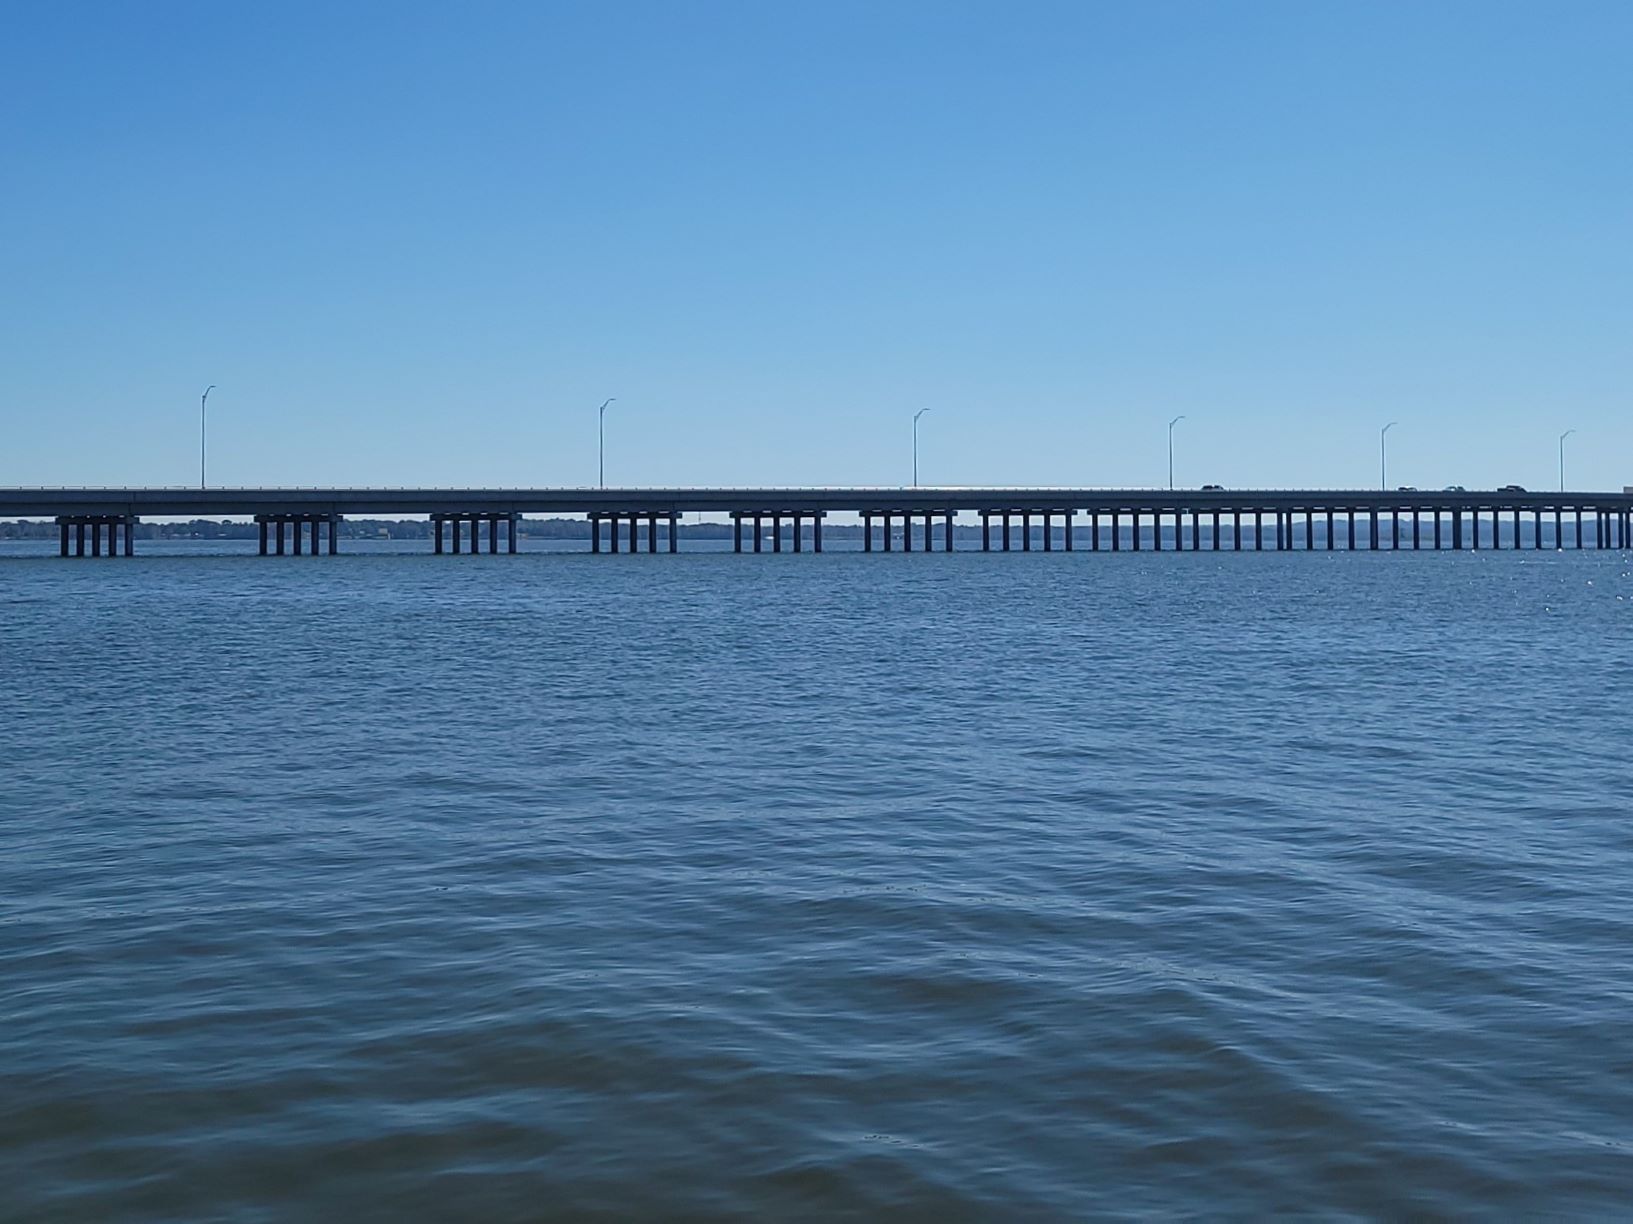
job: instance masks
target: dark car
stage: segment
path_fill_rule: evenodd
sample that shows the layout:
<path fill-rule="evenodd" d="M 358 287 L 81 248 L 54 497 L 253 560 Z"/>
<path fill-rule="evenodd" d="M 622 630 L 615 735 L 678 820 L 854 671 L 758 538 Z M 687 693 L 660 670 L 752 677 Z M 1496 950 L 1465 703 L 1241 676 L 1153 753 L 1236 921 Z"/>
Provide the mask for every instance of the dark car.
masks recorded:
<path fill-rule="evenodd" d="M 1215 492 L 1224 491 L 1224 486 L 1217 484 L 1206 484 L 1202 486 L 1201 491 L 1208 492 Z"/>
<path fill-rule="evenodd" d="M 1499 488 L 1497 491 L 1504 493 L 1525 493 L 1527 489 L 1517 484 L 1509 484 Z"/>
<path fill-rule="evenodd" d="M 1398 487 L 1397 492 L 1405 492 L 1409 493 L 1418 491 L 1415 486 L 1403 485 Z"/>

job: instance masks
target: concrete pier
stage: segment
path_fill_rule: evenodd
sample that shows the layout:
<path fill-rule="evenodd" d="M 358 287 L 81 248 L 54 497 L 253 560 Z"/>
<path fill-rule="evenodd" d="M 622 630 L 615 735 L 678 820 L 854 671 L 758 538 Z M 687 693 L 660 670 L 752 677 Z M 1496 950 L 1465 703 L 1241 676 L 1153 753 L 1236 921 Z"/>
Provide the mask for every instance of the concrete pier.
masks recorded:
<path fill-rule="evenodd" d="M 128 558 L 134 556 L 134 530 L 137 520 L 133 515 L 58 515 L 55 521 L 59 531 L 59 556 L 65 558 L 72 556 L 82 558 L 87 555 L 87 539 L 91 557 L 98 558 L 104 556 L 103 543 L 106 538 L 106 556 L 110 558 L 121 556 Z"/>
<path fill-rule="evenodd" d="M 269 556 L 269 534 L 274 535 L 276 542 L 275 555 L 285 555 L 286 531 L 290 542 L 289 551 L 296 555 L 303 555 L 309 542 L 311 556 L 338 555 L 338 533 L 340 516 L 336 514 L 302 513 L 271 513 L 255 515 L 258 531 L 258 551 L 261 556 Z M 327 527 L 326 551 L 322 536 Z"/>
<path fill-rule="evenodd" d="M 440 555 L 447 551 L 460 555 L 468 526 L 471 555 L 482 552 L 482 530 L 485 523 L 487 530 L 487 551 L 492 556 L 500 551 L 501 528 L 503 524 L 507 552 L 513 554 L 518 551 L 518 539 L 521 513 L 513 511 L 504 513 L 464 511 L 448 511 L 431 513 L 433 554 Z M 592 550 L 600 550 L 600 521 L 603 516 L 591 515 Z"/>

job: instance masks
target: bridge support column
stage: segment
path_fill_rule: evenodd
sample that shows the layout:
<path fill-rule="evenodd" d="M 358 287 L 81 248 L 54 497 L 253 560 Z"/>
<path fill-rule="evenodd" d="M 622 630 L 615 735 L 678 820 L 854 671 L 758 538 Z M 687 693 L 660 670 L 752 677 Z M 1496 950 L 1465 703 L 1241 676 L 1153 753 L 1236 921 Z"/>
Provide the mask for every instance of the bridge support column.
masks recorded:
<path fill-rule="evenodd" d="M 1002 512 L 1002 551 L 1006 552 L 1011 551 L 1011 517 L 1009 511 Z"/>
<path fill-rule="evenodd" d="M 763 522 L 761 514 L 754 514 L 753 519 L 753 542 L 752 549 L 757 554 L 763 551 Z"/>
<path fill-rule="evenodd" d="M 802 552 L 803 516 L 796 512 L 792 517 L 792 530 L 793 552 L 798 553 Z"/>
<path fill-rule="evenodd" d="M 1379 550 L 1381 540 L 1380 533 L 1379 512 L 1374 508 L 1369 515 L 1369 538 L 1370 548 L 1373 552 Z"/>
<path fill-rule="evenodd" d="M 1022 512 L 1022 551 L 1030 551 L 1032 546 L 1031 516 L 1030 512 Z"/>
<path fill-rule="evenodd" d="M 86 557 L 86 533 L 89 528 L 91 539 L 90 556 L 102 557 L 103 528 L 106 527 L 107 557 L 115 558 L 121 555 L 131 558 L 134 554 L 134 526 L 137 520 L 133 515 L 62 515 L 55 519 L 58 529 L 59 556 L 65 558 L 71 554 L 79 558 Z"/>
<path fill-rule="evenodd" d="M 1048 511 L 1043 511 L 1043 551 L 1052 552 L 1053 518 L 1052 513 Z"/>
<path fill-rule="evenodd" d="M 1326 547 L 1327 551 L 1333 551 L 1335 548 L 1335 530 L 1334 513 L 1330 508 L 1326 513 Z"/>
<path fill-rule="evenodd" d="M 1238 552 L 1242 551 L 1242 518 L 1240 510 L 1233 512 L 1233 530 L 1234 546 L 1233 551 Z"/>
<path fill-rule="evenodd" d="M 648 555 L 656 554 L 658 550 L 658 519 L 656 514 L 649 514 L 647 523 L 648 533 Z"/>
<path fill-rule="evenodd" d="M 871 552 L 873 548 L 873 527 L 872 522 L 873 518 L 872 514 L 864 513 L 863 518 L 864 531 L 863 536 L 864 552 Z"/>
<path fill-rule="evenodd" d="M 742 516 L 734 511 L 731 516 L 733 521 L 734 552 L 740 554 L 743 550 L 742 527 Z"/>
<path fill-rule="evenodd" d="M 954 527 L 955 511 L 949 510 L 945 512 L 944 527 L 944 551 L 949 552 L 954 551 Z"/>
<path fill-rule="evenodd" d="M 1305 520 L 1305 551 L 1314 551 L 1314 517 L 1313 512 L 1306 511 Z"/>
<path fill-rule="evenodd" d="M 884 551 L 888 552 L 893 550 L 893 540 L 892 515 L 885 511 L 882 515 L 882 542 Z"/>
<path fill-rule="evenodd" d="M 1120 513 L 1113 510 L 1110 515 L 1111 523 L 1110 537 L 1111 551 L 1115 552 L 1120 551 L 1121 541 Z"/>
<path fill-rule="evenodd" d="M 990 513 L 982 510 L 981 514 L 982 526 L 982 552 L 991 552 L 991 534 Z"/>
<path fill-rule="evenodd" d="M 1075 511 L 1067 511 L 1064 516 L 1064 546 L 1066 551 L 1070 552 L 1074 551 L 1073 529 L 1074 525 Z"/>
<path fill-rule="evenodd" d="M 913 550 L 912 534 L 913 530 L 913 520 L 911 511 L 904 511 L 902 516 L 903 536 L 903 552 L 909 552 Z"/>
<path fill-rule="evenodd" d="M 928 552 L 932 551 L 933 512 L 925 510 L 923 525 L 923 551 Z"/>
<path fill-rule="evenodd" d="M 1153 514 L 1153 551 L 1162 552 L 1163 544 L 1162 536 L 1163 532 L 1163 516 L 1160 510 Z M 1176 537 L 1177 535 L 1177 522 L 1176 524 Z"/>
<path fill-rule="evenodd" d="M 811 515 L 812 523 L 813 551 L 819 554 L 823 552 L 823 522 L 826 511 L 813 511 Z"/>
<path fill-rule="evenodd" d="M 1191 516 L 1192 551 L 1201 551 L 1200 539 L 1201 523 L 1201 517 L 1199 512 L 1193 510 Z"/>
<path fill-rule="evenodd" d="M 1135 511 L 1131 516 L 1131 540 L 1133 551 L 1141 551 L 1142 545 L 1141 515 Z"/>
<path fill-rule="evenodd" d="M 1091 551 L 1101 551 L 1100 513 L 1094 510 L 1091 514 Z"/>

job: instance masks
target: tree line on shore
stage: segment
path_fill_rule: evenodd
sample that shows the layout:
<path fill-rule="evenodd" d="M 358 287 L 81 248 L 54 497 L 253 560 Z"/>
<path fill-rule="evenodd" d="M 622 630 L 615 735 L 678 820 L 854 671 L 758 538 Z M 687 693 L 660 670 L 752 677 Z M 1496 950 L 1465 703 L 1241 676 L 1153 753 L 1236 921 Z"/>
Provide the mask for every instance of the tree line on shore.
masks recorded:
<path fill-rule="evenodd" d="M 188 521 L 141 521 L 134 530 L 136 539 L 256 540 L 260 531 L 255 521 L 196 519 Z M 432 526 L 429 520 L 414 519 L 400 520 L 344 518 L 339 523 L 339 537 L 349 539 L 423 540 L 432 537 Z M 520 538 L 589 540 L 590 522 L 579 518 L 522 519 Z M 60 529 L 52 519 L 0 521 L 0 540 L 56 540 Z M 730 539 L 734 535 L 732 522 L 680 522 L 680 536 L 695 539 Z M 860 537 L 861 525 L 828 523 L 823 531 L 837 538 Z M 645 543 L 647 524 L 640 523 L 641 540 Z M 660 538 L 667 530 L 666 522 L 659 521 Z M 960 525 L 958 534 L 976 529 Z M 621 522 L 620 531 L 628 532 L 627 522 Z M 785 532 L 792 529 L 785 520 Z"/>

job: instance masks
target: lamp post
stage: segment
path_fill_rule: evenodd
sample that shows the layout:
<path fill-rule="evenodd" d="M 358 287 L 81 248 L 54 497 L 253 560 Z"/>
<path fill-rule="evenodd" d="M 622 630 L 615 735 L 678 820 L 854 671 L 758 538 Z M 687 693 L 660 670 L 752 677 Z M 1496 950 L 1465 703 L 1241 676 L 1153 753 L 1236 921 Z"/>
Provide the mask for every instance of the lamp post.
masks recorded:
<path fill-rule="evenodd" d="M 914 414 L 912 421 L 913 470 L 912 484 L 915 489 L 918 485 L 918 424 L 919 418 L 929 411 L 929 408 L 923 408 Z"/>
<path fill-rule="evenodd" d="M 1559 438 L 1559 486 L 1560 492 L 1565 492 L 1565 473 L 1564 444 L 1566 439 L 1577 431 L 1570 429 L 1561 434 Z"/>
<path fill-rule="evenodd" d="M 1170 490 L 1174 490 L 1174 468 L 1173 433 L 1175 424 L 1187 418 L 1182 414 L 1172 419 L 1168 424 L 1168 486 Z"/>
<path fill-rule="evenodd" d="M 615 402 L 615 397 L 608 397 L 600 406 L 598 410 L 598 487 L 605 488 L 604 473 L 604 414 L 607 407 L 610 403 Z"/>
<path fill-rule="evenodd" d="M 1380 433 L 1380 489 L 1387 492 L 1387 433 L 1399 422 L 1391 422 L 1384 426 Z"/>
<path fill-rule="evenodd" d="M 209 393 L 216 387 L 212 383 L 201 395 L 200 455 L 200 490 L 206 489 L 206 406 Z"/>

